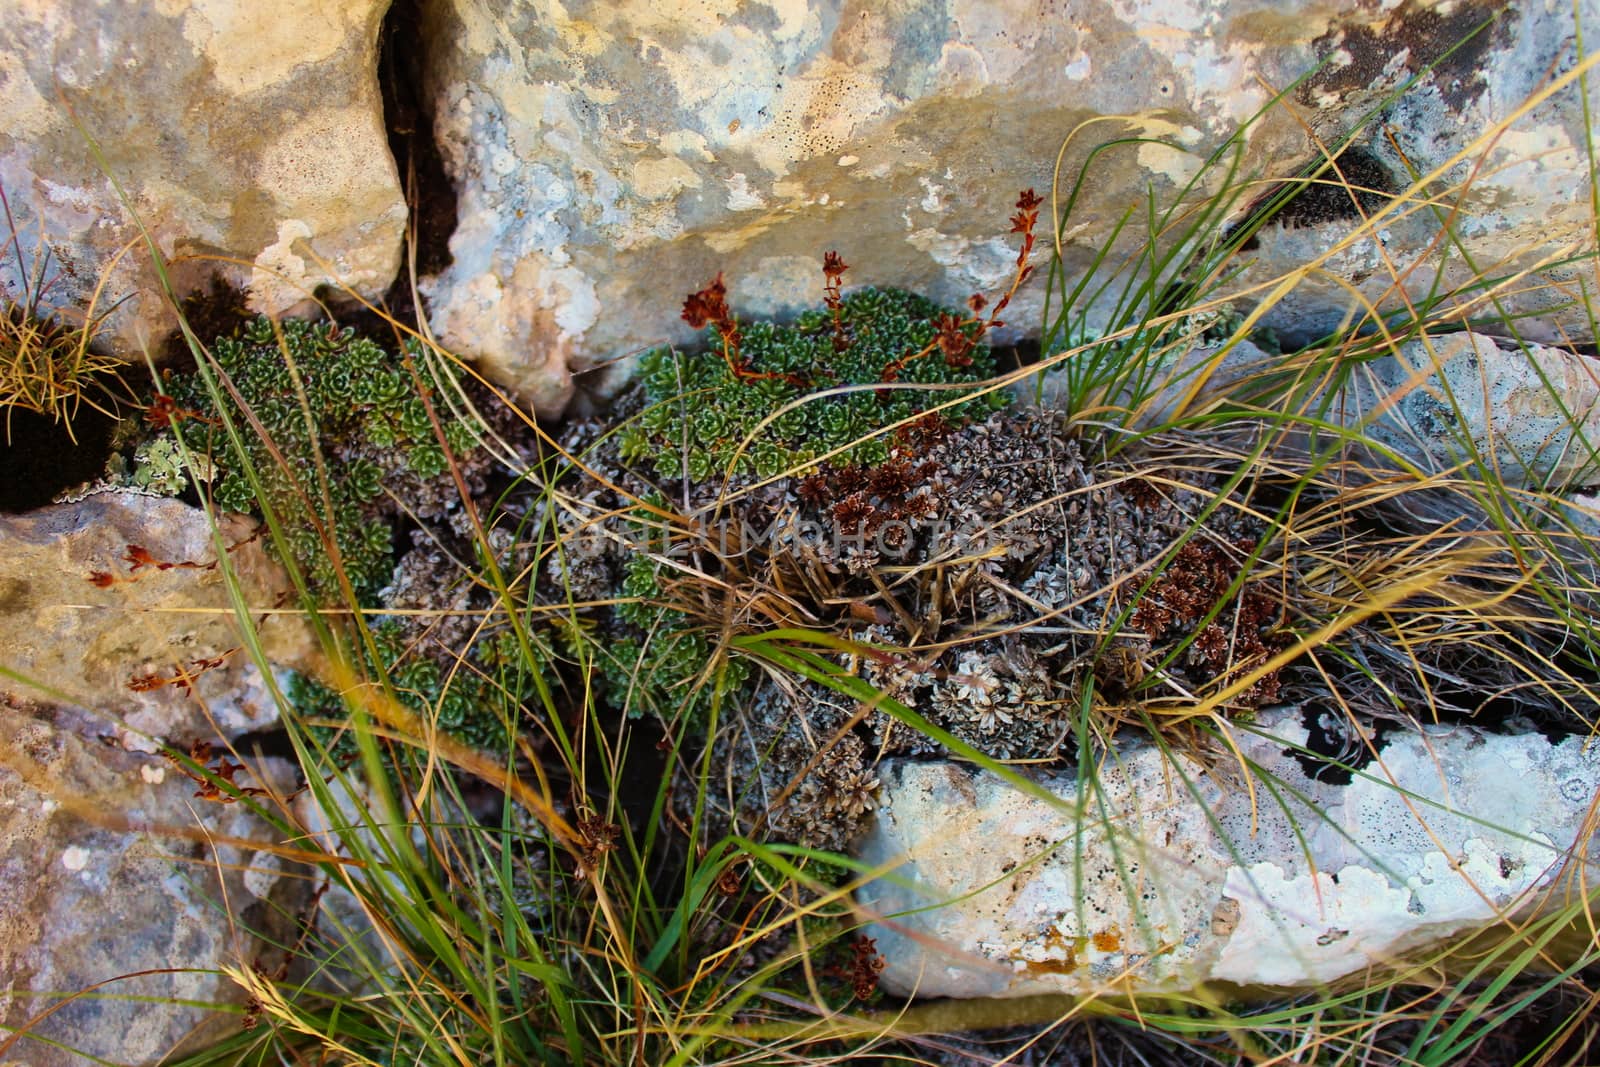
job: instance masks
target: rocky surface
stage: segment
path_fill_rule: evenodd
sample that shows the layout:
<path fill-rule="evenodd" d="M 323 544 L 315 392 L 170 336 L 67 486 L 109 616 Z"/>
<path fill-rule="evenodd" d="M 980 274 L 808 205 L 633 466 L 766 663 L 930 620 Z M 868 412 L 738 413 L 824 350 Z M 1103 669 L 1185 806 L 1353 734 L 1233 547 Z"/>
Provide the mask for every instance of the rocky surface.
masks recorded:
<path fill-rule="evenodd" d="M 1474 148 L 1443 180 L 1466 183 L 1466 252 L 1481 264 L 1528 264 L 1589 235 L 1581 104 L 1569 89 L 1533 109 L 1513 132 L 1474 147 L 1472 139 L 1513 113 L 1559 57 L 1574 52 L 1572 10 L 1479 3 L 1385 6 L 1172 2 L 1042 10 L 1033 3 L 908 4 L 724 3 L 670 9 L 639 2 L 606 5 L 582 16 L 540 11 L 501 0 L 442 0 L 427 7 L 428 88 L 443 156 L 460 198 L 452 265 L 430 283 L 434 325 L 448 344 L 485 359 L 496 375 L 544 411 L 561 407 L 579 372 L 663 339 L 688 339 L 676 313 L 684 295 L 725 270 L 734 307 L 756 317 L 818 301 L 823 251 L 837 248 L 852 267 L 849 282 L 903 285 L 950 304 L 1004 285 L 1011 269 L 1005 218 L 1018 188 L 1048 190 L 1063 138 L 1087 121 L 1063 156 L 1061 197 L 1096 143 L 1141 137 L 1098 155 L 1061 238 L 1069 278 L 1087 270 L 1118 219 L 1146 202 L 1215 191 L 1226 168 L 1203 172 L 1205 159 L 1251 118 L 1239 174 L 1289 175 L 1319 155 L 1305 128 L 1327 143 L 1357 134 L 1346 162 L 1370 212 L 1384 207 L 1414 165 L 1425 173 Z M 1394 303 L 1383 265 L 1433 257 L 1440 217 L 1424 209 L 1387 221 L 1370 242 L 1322 259 L 1361 219 L 1348 194 L 1310 193 L 1245 256 L 1273 274 L 1319 262 L 1328 270 L 1275 324 L 1304 333 L 1339 322 L 1352 302 L 1347 283 L 1379 302 Z M 1034 330 L 1041 292 L 1035 287 L 1005 316 L 1015 328 Z M 1234 208 L 1241 220 L 1256 195 L 1245 188 Z M 1525 299 L 1548 304 L 1568 297 L 1554 289 Z M 1429 271 L 1418 270 L 1405 285 L 1425 288 Z M 1584 0 L 1581 18 L 1600 13 L 1596 0 Z M 1121 244 L 1143 240 L 1136 223 Z"/>
<path fill-rule="evenodd" d="M 404 30 L 457 206 L 447 265 L 425 287 L 439 336 L 544 413 L 561 408 L 577 383 L 605 389 L 611 362 L 660 340 L 687 341 L 678 303 L 722 269 L 741 315 L 780 314 L 821 298 L 821 253 L 836 248 L 854 268 L 848 282 L 910 287 L 949 305 L 1005 286 L 1012 270 L 1007 217 L 1020 188 L 1050 189 L 1059 150 L 1061 207 L 1090 152 L 1103 143 L 1061 233 L 1067 278 L 1089 270 L 1124 213 L 1218 192 L 1228 168 L 1205 164 L 1243 126 L 1230 217 L 1239 223 L 1268 188 L 1237 180 L 1295 175 L 1349 137 L 1340 169 L 1360 191 L 1310 189 L 1252 241 L 1240 286 L 1316 265 L 1263 323 L 1298 338 L 1329 330 L 1364 300 L 1387 306 L 1466 283 L 1473 269 L 1524 280 L 1495 294 L 1505 310 L 1545 312 L 1542 334 L 1589 329 L 1569 300 L 1573 268 L 1557 261 L 1590 240 L 1583 110 L 1574 79 L 1575 20 L 1600 17 L 1600 0 L 1564 6 L 1471 2 L 1386 5 L 1155 2 L 1059 10 L 1030 3 L 846 4 L 778 0 L 665 9 L 635 0 L 577 13 L 494 0 L 427 0 Z M 0 275 L 13 289 L 48 241 L 48 305 L 83 309 L 102 274 L 113 340 L 131 353 L 169 329 L 146 253 L 116 254 L 138 236 L 129 206 L 148 224 L 186 292 L 217 271 L 246 286 L 256 309 L 283 312 L 329 281 L 372 298 L 394 278 L 406 216 L 377 87 L 377 36 L 385 5 L 366 0 L 305 1 L 258 11 L 223 0 L 132 9 L 100 0 L 24 5 L 0 29 L 0 104 L 14 120 L 0 136 L 0 178 L 21 229 L 21 254 L 2 257 Z M 1035 286 L 1007 314 L 1011 333 L 1034 331 L 1043 288 Z M 1453 212 L 1462 246 L 1438 276 L 1440 220 Z M 1119 294 L 1116 286 L 1081 301 L 1091 331 Z M 1145 240 L 1139 222 L 1125 230 L 1110 264 Z M 1437 205 L 1400 197 L 1417 172 Z M 1490 310 L 1481 289 L 1461 294 L 1476 312 Z M 104 174 L 73 116 L 104 151 Z"/>
<path fill-rule="evenodd" d="M 1593 327 L 1574 288 L 1579 266 L 1569 256 L 1593 245 L 1588 116 L 1600 102 L 1591 48 L 1586 86 L 1581 84 L 1575 33 L 1600 19 L 1597 0 L 1560 5 L 1474 1 L 1455 3 L 1404 3 L 1341 11 L 1313 35 L 1312 50 L 1326 63 L 1291 92 L 1284 105 L 1305 119 L 1322 145 L 1335 145 L 1368 115 L 1374 120 L 1323 180 L 1350 184 L 1357 192 L 1325 185 L 1301 198 L 1279 221 L 1262 230 L 1236 283 L 1243 287 L 1312 267 L 1261 322 L 1296 342 L 1315 339 L 1373 305 L 1389 310 L 1433 304 L 1451 314 L 1493 320 L 1509 312 L 1532 316 L 1515 325 L 1523 337 L 1546 342 L 1591 337 Z M 1454 238 L 1442 237 L 1448 219 Z"/>
<path fill-rule="evenodd" d="M 82 311 L 103 281 L 95 314 L 111 311 L 107 339 L 135 358 L 173 328 L 148 251 L 140 244 L 135 211 L 169 261 L 180 293 L 202 287 L 213 273 L 248 286 L 252 306 L 271 313 L 305 305 L 317 285 L 342 285 L 370 298 L 382 294 L 397 272 L 406 210 L 387 140 L 376 74 L 379 25 L 388 4 L 379 0 L 296 0 L 264 7 L 224 0 L 130 5 L 108 0 L 10 4 L 0 28 L 0 176 L 21 243 L 0 253 L 0 281 L 16 296 L 20 276 L 39 266 L 46 289 L 43 306 Z M 54 255 L 39 263 L 42 241 Z"/>
<path fill-rule="evenodd" d="M 11 709 L 0 746 L 0 829 L 7 844 L 0 868 L 0 1024 L 12 1031 L 37 1018 L 29 1036 L 0 1036 L 0 1062 L 59 1067 L 87 1062 L 155 1063 L 182 1044 L 193 1049 L 227 1034 L 241 1019 L 200 1005 L 239 1005 L 244 994 L 216 970 L 223 965 L 275 969 L 280 962 L 268 945 L 293 943 L 295 915 L 309 902 L 310 882 L 282 876 L 278 858 L 251 846 L 281 837 L 241 803 L 225 804 L 196 798 L 197 785 L 160 757 L 121 751 Z M 281 791 L 292 786 L 292 770 L 280 761 L 258 761 Z M 238 785 L 261 784 L 241 774 Z"/>
<path fill-rule="evenodd" d="M 1600 758 L 1577 737 L 1553 744 L 1540 735 L 1492 735 L 1471 727 L 1433 727 L 1363 740 L 1324 715 L 1306 723 L 1293 709 L 1263 715 L 1257 727 L 1232 729 L 1239 755 L 1221 749 L 1209 769 L 1186 757 L 1167 758 L 1149 744 L 1124 743 L 1104 759 L 1091 792 L 1070 773 L 1040 778 L 1027 792 L 994 774 L 947 762 L 896 762 L 879 769 L 884 789 L 875 825 L 857 849 L 859 859 L 888 872 L 858 894 L 860 908 L 881 920 L 867 931 L 888 963 L 881 982 L 891 992 L 965 997 L 1063 993 L 1176 991 L 1213 981 L 1286 988 L 1326 982 L 1487 926 L 1528 904 L 1590 847 L 1586 817 L 1600 781 Z M 1313 778 L 1298 755 L 1331 742 L 1354 775 L 1323 765 Z"/>
<path fill-rule="evenodd" d="M 1508 484 L 1560 487 L 1595 484 L 1600 475 L 1600 363 L 1567 350 L 1531 343 L 1522 346 L 1469 331 L 1406 342 L 1393 352 L 1359 366 L 1332 406 L 1333 417 L 1349 426 L 1361 426 L 1372 440 L 1427 471 L 1447 471 L 1464 464 L 1492 471 Z"/>
<path fill-rule="evenodd" d="M 1504 484 L 1558 489 L 1596 484 L 1600 471 L 1600 362 L 1567 349 L 1461 331 L 1440 333 L 1346 358 L 1350 379 L 1338 390 L 1318 395 L 1312 414 L 1319 420 L 1346 428 L 1351 439 L 1366 438 L 1373 446 L 1366 459 L 1382 470 L 1409 464 L 1429 473 L 1478 469 L 1491 472 Z M 1222 401 L 1287 383 L 1279 371 L 1280 358 L 1247 341 L 1189 343 L 1148 381 L 1139 381 L 1139 396 L 1130 385 L 1106 401 L 1115 408 L 1138 411 L 1134 426 L 1163 427 L 1179 416 L 1193 416 Z M 1038 399 L 1045 408 L 1064 409 L 1069 404 L 1064 370 L 1052 370 L 1044 376 Z M 1034 398 L 1035 379 L 1025 378 L 1019 389 L 1028 400 Z"/>
<path fill-rule="evenodd" d="M 0 647 L 4 649 L 0 694 L 72 705 L 90 714 L 96 731 L 148 752 L 165 740 L 229 737 L 270 726 L 278 709 L 245 652 L 206 514 L 177 500 L 125 492 L 106 492 L 17 516 L 0 516 Z M 252 521 L 228 515 L 217 526 L 246 605 L 257 610 L 293 604 L 292 589 L 281 567 L 270 559 Z M 310 663 L 315 645 L 310 628 L 294 613 L 257 616 L 262 648 L 273 662 L 289 666 Z"/>

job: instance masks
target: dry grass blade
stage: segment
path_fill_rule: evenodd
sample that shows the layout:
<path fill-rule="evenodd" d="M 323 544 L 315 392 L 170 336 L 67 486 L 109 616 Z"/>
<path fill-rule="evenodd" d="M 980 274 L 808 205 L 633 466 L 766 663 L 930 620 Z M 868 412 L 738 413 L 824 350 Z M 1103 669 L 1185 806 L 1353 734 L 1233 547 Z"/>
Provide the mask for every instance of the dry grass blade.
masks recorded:
<path fill-rule="evenodd" d="M 0 187 L 0 200 L 9 236 L 0 244 L 14 259 L 17 293 L 0 286 L 0 408 L 6 412 L 7 440 L 10 440 L 11 412 L 19 409 L 47 416 L 64 423 L 72 436 L 72 420 L 84 403 L 113 419 L 116 413 L 102 380 L 123 366 L 123 361 L 92 350 L 98 321 L 96 306 L 112 269 L 128 247 L 108 262 L 88 307 L 81 313 L 49 306 L 46 298 L 53 281 L 53 254 L 41 235 L 33 252 L 25 253 L 6 192 Z M 69 315 L 80 315 L 82 324 L 72 324 L 66 320 Z"/>

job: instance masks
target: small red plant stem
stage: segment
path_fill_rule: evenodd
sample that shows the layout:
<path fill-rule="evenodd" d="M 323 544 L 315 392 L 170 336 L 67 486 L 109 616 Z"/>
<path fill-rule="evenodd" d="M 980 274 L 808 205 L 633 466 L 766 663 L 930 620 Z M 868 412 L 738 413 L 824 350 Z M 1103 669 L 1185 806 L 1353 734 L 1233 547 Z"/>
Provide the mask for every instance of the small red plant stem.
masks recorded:
<path fill-rule="evenodd" d="M 991 330 L 1005 325 L 998 317 L 1033 271 L 1028 261 L 1035 247 L 1035 232 L 1041 200 L 1030 187 L 1022 192 L 1016 203 L 1016 213 L 1011 217 L 1012 233 L 1021 233 L 1022 241 L 1016 260 L 1016 269 L 1008 290 L 993 306 L 987 319 L 979 318 L 987 302 L 981 294 L 975 294 L 967 301 L 972 314 L 961 321 L 949 316 L 941 318 L 939 334 L 919 351 L 896 359 L 884 368 L 882 380 L 888 382 L 897 380 L 900 372 L 909 364 L 928 355 L 938 348 L 954 365 Z M 968 338 L 963 329 L 974 324 L 979 328 Z"/>

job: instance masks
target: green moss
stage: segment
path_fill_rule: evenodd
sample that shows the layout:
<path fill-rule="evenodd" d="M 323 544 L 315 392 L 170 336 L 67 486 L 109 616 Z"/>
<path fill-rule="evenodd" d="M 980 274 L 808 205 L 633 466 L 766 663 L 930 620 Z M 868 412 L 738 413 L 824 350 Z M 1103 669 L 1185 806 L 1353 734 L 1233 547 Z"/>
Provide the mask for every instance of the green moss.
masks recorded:
<path fill-rule="evenodd" d="M 316 596 L 338 599 L 338 566 L 317 527 L 330 524 L 342 566 L 359 599 L 367 603 L 388 580 L 393 564 L 393 531 L 388 520 L 397 510 L 384 493 L 387 488 L 414 510 L 453 492 L 447 459 L 409 370 L 377 344 L 348 330 L 293 319 L 281 322 L 281 334 L 267 318 L 257 318 L 236 337 L 219 338 L 211 348 L 217 365 L 236 389 L 243 406 L 224 390 L 218 399 L 198 373 L 171 375 L 163 387 L 180 411 L 186 439 L 194 449 L 209 446 L 216 471 L 209 486 L 215 502 L 225 510 L 263 514 L 263 501 L 272 507 L 287 534 L 286 554 L 299 566 Z M 445 419 L 444 432 L 453 452 L 462 457 L 476 448 L 480 428 L 462 421 Z M 171 458 L 170 429 L 138 447 L 148 459 Z M 228 442 L 220 427 L 219 401 L 244 438 L 242 451 Z M 414 360 L 424 387 L 436 394 L 441 384 L 428 368 L 438 361 Z M 170 489 L 173 472 L 147 463 L 141 469 Z M 320 457 L 328 476 L 329 524 L 318 474 Z M 261 493 L 250 483 L 252 471 Z"/>
<path fill-rule="evenodd" d="M 652 461 L 659 476 L 677 477 L 686 471 L 691 481 L 705 481 L 729 472 L 766 479 L 801 467 L 834 450 L 851 446 L 836 461 L 873 465 L 887 459 L 888 444 L 871 434 L 954 398 L 952 392 L 893 388 L 821 397 L 778 415 L 760 431 L 761 422 L 797 400 L 837 386 L 878 384 L 890 379 L 898 385 L 978 382 L 995 374 L 988 346 L 976 345 L 969 351 L 970 365 L 952 366 L 938 349 L 911 360 L 937 337 L 939 317 L 957 314 L 910 292 L 866 288 L 844 297 L 837 331 L 832 313 L 825 308 L 806 312 L 789 325 L 759 321 L 741 326 L 742 373 L 736 373 L 720 354 L 721 342 L 713 329 L 706 330 L 707 351 L 687 357 L 670 348 L 658 348 L 642 356 L 640 372 L 647 405 L 637 420 L 621 432 L 620 455 L 626 462 Z M 994 392 L 943 411 L 952 422 L 983 416 L 1005 403 L 1004 393 Z M 962 330 L 970 338 L 976 327 Z"/>

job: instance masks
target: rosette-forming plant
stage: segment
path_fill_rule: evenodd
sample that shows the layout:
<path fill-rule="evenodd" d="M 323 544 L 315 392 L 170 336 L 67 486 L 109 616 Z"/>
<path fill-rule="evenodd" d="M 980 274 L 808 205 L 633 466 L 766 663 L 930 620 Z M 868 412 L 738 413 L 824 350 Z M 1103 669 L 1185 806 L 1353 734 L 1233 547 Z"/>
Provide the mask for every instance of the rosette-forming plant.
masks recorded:
<path fill-rule="evenodd" d="M 992 391 L 966 400 L 961 393 L 993 375 L 990 349 L 978 339 L 992 325 L 974 314 L 964 316 L 908 292 L 865 288 L 842 297 L 840 279 L 848 267 L 835 252 L 824 260 L 827 303 L 787 323 L 737 323 L 728 306 L 721 276 L 685 301 L 684 319 L 706 330 L 706 351 L 696 356 L 661 347 L 642 356 L 637 394 L 630 402 L 640 409 L 606 444 L 616 461 L 668 482 L 676 477 L 706 492 L 723 492 L 817 468 L 819 462 L 864 468 L 887 464 L 909 435 L 926 430 L 929 418 L 946 427 L 960 425 L 1005 406 L 1008 394 Z M 636 714 L 647 708 L 669 715 L 678 706 L 693 722 L 704 722 L 713 692 L 740 689 L 750 673 L 747 660 L 732 659 L 717 687 L 696 682 L 713 658 L 706 632 L 683 610 L 662 606 L 663 576 L 670 577 L 671 562 L 650 553 L 651 532 L 661 526 L 645 509 L 632 509 L 631 530 L 611 547 L 631 544 L 617 570 L 623 603 L 614 612 L 620 635 L 602 664 L 613 698 Z M 666 498 L 640 481 L 641 502 L 663 515 Z M 670 553 L 689 548 L 668 538 L 661 544 Z"/>
<path fill-rule="evenodd" d="M 351 600 L 362 608 L 390 607 L 408 583 L 396 581 L 403 531 L 445 524 L 460 515 L 459 477 L 470 492 L 482 493 L 493 462 L 482 444 L 488 428 L 472 408 L 461 406 L 461 384 L 452 368 L 413 338 L 398 358 L 352 328 L 303 320 L 256 317 L 231 336 L 217 337 L 204 355 L 208 370 L 164 374 L 140 421 L 126 424 L 109 482 L 169 495 L 194 491 L 218 509 L 271 517 L 270 549 L 298 571 L 313 604 L 328 607 Z M 486 750 L 506 751 L 525 687 L 489 683 L 498 663 L 495 641 L 468 636 L 455 649 L 419 639 L 419 631 L 401 615 L 372 626 L 370 640 L 349 643 L 366 676 L 387 679 L 393 699 L 465 743 Z M 342 758 L 356 753 L 343 701 L 323 680 L 297 675 L 289 691 L 297 711 Z"/>
<path fill-rule="evenodd" d="M 272 544 L 299 568 L 309 587 L 324 600 L 337 600 L 342 576 L 359 599 L 370 603 L 393 571 L 396 517 L 439 519 L 458 501 L 450 463 L 464 466 L 469 478 L 479 478 L 486 465 L 478 447 L 483 428 L 470 417 L 436 419 L 424 397 L 449 398 L 458 387 L 443 363 L 423 358 L 422 346 L 409 342 L 402 362 L 350 328 L 293 319 L 277 322 L 260 316 L 246 324 L 237 336 L 217 338 L 210 350 L 216 380 L 197 372 L 166 374 L 145 412 L 148 434 L 138 442 L 146 455 L 171 456 L 174 423 L 181 427 L 186 445 L 206 458 L 197 488 L 223 510 L 260 514 L 271 511 L 286 535 Z M 135 458 L 130 479 L 147 485 L 150 471 Z M 224 412 L 241 431 L 236 439 L 222 432 Z"/>

